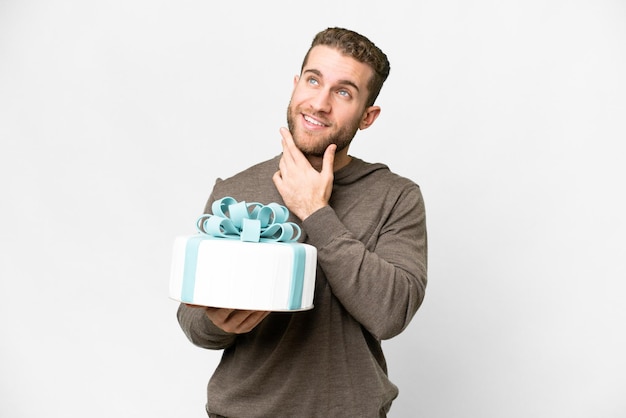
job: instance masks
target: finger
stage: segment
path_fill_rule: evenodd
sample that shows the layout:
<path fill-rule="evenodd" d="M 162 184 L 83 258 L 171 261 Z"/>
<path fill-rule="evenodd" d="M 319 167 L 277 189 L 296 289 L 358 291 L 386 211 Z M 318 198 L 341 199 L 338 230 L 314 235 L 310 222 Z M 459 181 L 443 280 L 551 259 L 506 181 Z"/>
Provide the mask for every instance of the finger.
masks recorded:
<path fill-rule="evenodd" d="M 281 127 L 279 131 L 281 135 L 281 143 L 283 150 L 283 158 L 289 158 L 292 162 L 294 158 L 292 150 L 292 144 L 295 145 L 293 141 L 293 137 L 292 137 L 290 132 L 286 127 Z"/>
<path fill-rule="evenodd" d="M 235 310 L 229 317 L 224 325 L 224 329 L 230 332 L 239 334 L 249 332 L 265 318 L 269 312 L 263 311 L 239 310 Z"/>
<path fill-rule="evenodd" d="M 280 133 L 282 138 L 287 144 L 292 143 L 293 143 L 293 138 L 288 128 L 284 127 L 281 127 L 279 130 Z"/>
<path fill-rule="evenodd" d="M 263 320 L 270 312 L 264 311 L 251 311 L 239 324 L 238 329 L 242 332 L 247 332 L 251 330 Z"/>
<path fill-rule="evenodd" d="M 332 174 L 334 165 L 334 159 L 337 147 L 337 144 L 331 144 L 326 148 L 323 159 L 322 173 L 328 174 Z"/>
<path fill-rule="evenodd" d="M 285 154 L 285 151 L 283 151 L 283 153 L 280 159 L 279 160 L 279 165 L 278 170 L 284 172 L 287 170 L 286 164 L 287 164 L 286 158 L 292 159 Z"/>
<path fill-rule="evenodd" d="M 216 325 L 221 327 L 228 321 L 229 317 L 233 314 L 234 310 L 233 309 L 219 308 L 211 307 L 207 307 L 205 310 L 206 314 L 212 322 Z"/>
<path fill-rule="evenodd" d="M 272 177 L 273 182 L 277 189 L 280 190 L 282 185 L 283 180 L 282 177 L 281 172 L 279 169 Z"/>
<path fill-rule="evenodd" d="M 280 127 L 280 132 L 282 137 L 283 151 L 283 156 L 287 155 L 291 159 L 286 163 L 301 163 L 305 161 L 308 161 L 304 155 L 296 145 L 292 135 L 288 129 L 284 127 Z"/>

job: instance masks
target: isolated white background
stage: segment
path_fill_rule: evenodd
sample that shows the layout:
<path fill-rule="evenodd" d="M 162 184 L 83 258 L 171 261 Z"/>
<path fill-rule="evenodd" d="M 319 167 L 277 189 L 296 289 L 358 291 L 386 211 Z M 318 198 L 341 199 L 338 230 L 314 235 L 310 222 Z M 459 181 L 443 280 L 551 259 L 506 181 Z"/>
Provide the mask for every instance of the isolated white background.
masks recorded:
<path fill-rule="evenodd" d="M 305 2 L 114 0 L 108 2 L 0 0 L 0 417 L 204 417 L 205 385 L 220 355 L 194 347 L 185 339 L 175 320 L 176 303 L 166 298 L 171 244 L 175 235 L 191 233 L 214 181 L 280 152 L 278 128 L 283 125 L 293 78 L 315 32 L 330 26 L 344 26 L 364 33 L 388 53 L 393 71 L 378 100 L 383 112 L 373 127 L 358 134 L 350 153 L 369 161 L 381 161 L 420 184 L 426 201 L 430 249 L 429 286 L 425 303 L 405 333 L 385 343 L 391 378 L 401 389 L 390 416 L 439 418 L 626 417 L 625 191 L 626 89 L 626 3 L 617 0 L 433 1 L 327 1 Z"/>

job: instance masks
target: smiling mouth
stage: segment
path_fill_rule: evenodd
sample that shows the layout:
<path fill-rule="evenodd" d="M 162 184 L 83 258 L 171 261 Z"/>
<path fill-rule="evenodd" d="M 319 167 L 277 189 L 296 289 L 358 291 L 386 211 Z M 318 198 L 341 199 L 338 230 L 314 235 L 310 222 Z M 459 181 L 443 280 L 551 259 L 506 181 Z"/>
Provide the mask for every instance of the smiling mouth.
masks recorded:
<path fill-rule="evenodd" d="M 303 115 L 304 120 L 310 124 L 321 127 L 326 127 L 329 125 L 327 125 L 322 122 L 307 115 Z"/>

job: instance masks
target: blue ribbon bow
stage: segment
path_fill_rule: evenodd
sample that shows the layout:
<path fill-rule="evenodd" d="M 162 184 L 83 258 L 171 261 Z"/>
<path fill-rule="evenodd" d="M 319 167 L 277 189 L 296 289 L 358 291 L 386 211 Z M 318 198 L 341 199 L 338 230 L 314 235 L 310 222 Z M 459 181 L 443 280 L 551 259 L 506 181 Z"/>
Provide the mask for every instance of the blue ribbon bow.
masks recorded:
<path fill-rule="evenodd" d="M 248 203 L 244 201 L 238 202 L 233 197 L 225 197 L 212 203 L 212 214 L 205 214 L 199 217 L 196 224 L 197 228 L 200 233 L 216 237 L 235 239 L 248 242 L 296 242 L 302 233 L 299 226 L 292 222 L 288 222 L 289 212 L 286 207 L 276 203 L 265 205 L 256 202 Z"/>

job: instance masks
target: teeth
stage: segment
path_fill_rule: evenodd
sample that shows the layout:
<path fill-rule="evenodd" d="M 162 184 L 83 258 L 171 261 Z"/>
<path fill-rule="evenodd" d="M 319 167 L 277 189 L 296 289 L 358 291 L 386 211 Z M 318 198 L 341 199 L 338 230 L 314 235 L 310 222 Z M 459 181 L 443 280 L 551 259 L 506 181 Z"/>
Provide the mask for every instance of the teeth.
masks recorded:
<path fill-rule="evenodd" d="M 304 116 L 304 119 L 310 123 L 320 126 L 324 126 L 324 124 L 308 116 Z"/>

